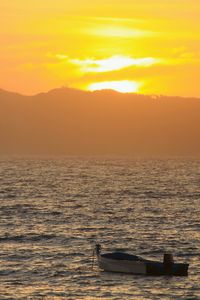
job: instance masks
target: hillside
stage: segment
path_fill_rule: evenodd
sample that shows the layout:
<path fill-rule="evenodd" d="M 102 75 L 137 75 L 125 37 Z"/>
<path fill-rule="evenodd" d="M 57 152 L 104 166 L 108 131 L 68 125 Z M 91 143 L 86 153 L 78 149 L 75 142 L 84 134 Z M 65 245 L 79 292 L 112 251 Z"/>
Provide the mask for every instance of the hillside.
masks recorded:
<path fill-rule="evenodd" d="M 64 155 L 113 155 L 156 156 L 200 156 L 200 99 L 161 96 L 157 97 L 132 94 L 122 94 L 110 91 L 87 92 L 65 88 L 61 88 L 33 96 L 25 96 L 0 90 L 0 154 L 5 155 L 9 154 Z"/>

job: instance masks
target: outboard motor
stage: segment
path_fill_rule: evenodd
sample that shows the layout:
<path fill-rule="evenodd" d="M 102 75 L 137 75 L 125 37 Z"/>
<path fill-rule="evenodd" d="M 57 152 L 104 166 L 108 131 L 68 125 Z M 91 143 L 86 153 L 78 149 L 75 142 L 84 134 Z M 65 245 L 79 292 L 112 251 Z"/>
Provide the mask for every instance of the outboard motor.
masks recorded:
<path fill-rule="evenodd" d="M 163 261 L 164 269 L 164 273 L 167 275 L 173 275 L 173 268 L 174 262 L 173 255 L 170 253 L 164 253 Z"/>
<path fill-rule="evenodd" d="M 100 244 L 96 244 L 96 252 L 97 256 L 100 255 L 101 251 L 101 245 Z"/>

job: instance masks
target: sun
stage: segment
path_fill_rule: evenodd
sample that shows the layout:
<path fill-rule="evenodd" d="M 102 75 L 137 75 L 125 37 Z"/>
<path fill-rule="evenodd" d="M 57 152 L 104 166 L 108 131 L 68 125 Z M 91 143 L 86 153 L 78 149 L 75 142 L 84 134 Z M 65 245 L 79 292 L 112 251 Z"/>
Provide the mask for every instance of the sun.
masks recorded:
<path fill-rule="evenodd" d="M 135 81 L 124 80 L 122 81 L 109 81 L 94 83 L 89 85 L 88 88 L 89 91 L 103 90 L 108 89 L 114 90 L 121 93 L 135 93 L 139 91 L 139 87 L 140 85 L 139 83 Z"/>

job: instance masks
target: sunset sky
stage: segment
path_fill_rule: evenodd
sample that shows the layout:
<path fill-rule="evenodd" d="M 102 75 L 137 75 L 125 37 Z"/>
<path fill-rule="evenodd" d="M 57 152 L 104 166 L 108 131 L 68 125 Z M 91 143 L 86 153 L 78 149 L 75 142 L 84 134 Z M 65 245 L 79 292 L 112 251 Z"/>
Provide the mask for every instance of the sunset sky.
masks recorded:
<path fill-rule="evenodd" d="M 130 0 L 56 0 L 10 0 L 0 2 L 0 34 L 1 38 L 0 57 L 0 88 L 25 94 L 33 94 L 59 87 L 64 86 L 87 90 L 113 89 L 122 92 L 134 92 L 148 94 L 158 94 L 200 97 L 200 86 L 199 82 L 200 68 L 200 0 L 142 0 L 138 1 Z"/>

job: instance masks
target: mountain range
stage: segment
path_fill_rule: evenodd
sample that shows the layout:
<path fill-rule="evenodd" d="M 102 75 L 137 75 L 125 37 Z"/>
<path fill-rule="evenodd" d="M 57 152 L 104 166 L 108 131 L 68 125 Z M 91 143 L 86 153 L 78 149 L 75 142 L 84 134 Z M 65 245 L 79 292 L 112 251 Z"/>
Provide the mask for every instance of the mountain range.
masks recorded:
<path fill-rule="evenodd" d="M 108 90 L 89 92 L 66 88 L 60 88 L 32 96 L 25 96 L 0 89 L 0 155 L 7 155 L 120 155 L 141 157 L 164 156 L 200 156 L 200 99 L 136 94 L 123 94 Z"/>

